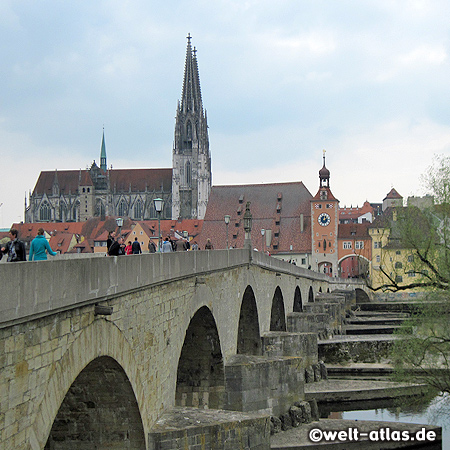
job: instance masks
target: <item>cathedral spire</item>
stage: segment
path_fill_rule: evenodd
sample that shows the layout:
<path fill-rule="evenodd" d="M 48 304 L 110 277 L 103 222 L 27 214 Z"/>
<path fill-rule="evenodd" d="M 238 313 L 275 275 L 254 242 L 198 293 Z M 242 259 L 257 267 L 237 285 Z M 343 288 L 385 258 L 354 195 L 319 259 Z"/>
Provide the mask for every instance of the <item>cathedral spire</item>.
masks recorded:
<path fill-rule="evenodd" d="M 107 170 L 107 166 L 106 149 L 104 131 L 104 126 L 103 128 L 103 132 L 101 148 L 100 163 L 100 168 L 104 171 L 106 172 Z"/>
<path fill-rule="evenodd" d="M 177 107 L 173 152 L 172 193 L 172 219 L 183 219 L 192 218 L 203 219 L 211 187 L 211 163 L 209 147 L 208 126 L 205 112 L 203 108 L 196 48 L 192 49 L 190 33 L 188 34 L 186 56 L 181 101 L 179 101 Z"/>
<path fill-rule="evenodd" d="M 181 112 L 186 115 L 188 112 L 197 113 L 202 113 L 203 109 L 198 68 L 196 53 L 196 48 L 192 49 L 190 32 L 187 37 L 188 42 L 187 45 L 183 86 L 181 105 Z"/>

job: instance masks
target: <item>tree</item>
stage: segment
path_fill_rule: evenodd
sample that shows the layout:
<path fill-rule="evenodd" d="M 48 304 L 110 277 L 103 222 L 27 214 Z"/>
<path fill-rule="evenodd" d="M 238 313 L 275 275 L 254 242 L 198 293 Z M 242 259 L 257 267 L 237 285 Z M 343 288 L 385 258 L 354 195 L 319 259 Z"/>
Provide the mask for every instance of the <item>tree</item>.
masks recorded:
<path fill-rule="evenodd" d="M 450 157 L 436 156 L 434 165 L 430 167 L 422 178 L 428 193 L 428 202 L 421 207 L 415 205 L 404 207 L 398 207 L 390 208 L 371 225 L 372 239 L 376 236 L 379 248 L 377 256 L 379 264 L 375 265 L 368 286 L 374 291 L 389 291 L 393 292 L 418 289 L 436 290 L 443 291 L 448 290 L 450 286 Z"/>
<path fill-rule="evenodd" d="M 389 257 L 381 261 L 379 271 L 383 278 L 383 282 L 377 286 L 371 286 L 375 290 L 402 291 L 406 290 L 419 291 L 425 294 L 422 302 L 417 303 L 410 319 L 403 324 L 394 343 L 391 355 L 397 379 L 412 381 L 424 381 L 441 392 L 450 394 L 450 267 L 450 157 L 436 156 L 432 166 L 427 170 L 422 179 L 427 190 L 435 200 L 426 205 L 393 208 L 378 224 L 385 234 L 382 247 L 384 255 Z M 409 281 L 404 281 L 403 276 Z"/>

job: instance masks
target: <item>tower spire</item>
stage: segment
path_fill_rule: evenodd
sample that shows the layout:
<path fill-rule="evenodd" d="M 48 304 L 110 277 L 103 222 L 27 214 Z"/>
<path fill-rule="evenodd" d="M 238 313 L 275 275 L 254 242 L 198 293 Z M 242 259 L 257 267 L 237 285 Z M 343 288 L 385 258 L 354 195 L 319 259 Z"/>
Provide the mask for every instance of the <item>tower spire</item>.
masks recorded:
<path fill-rule="evenodd" d="M 184 75 L 181 100 L 177 106 L 173 153 L 172 194 L 172 218 L 192 218 L 203 219 L 211 187 L 211 164 L 209 146 L 208 128 L 206 114 L 203 108 L 196 49 L 191 46 L 191 35 L 188 33 Z"/>
<path fill-rule="evenodd" d="M 181 105 L 181 112 L 186 115 L 188 112 L 199 113 L 203 113 L 203 109 L 197 60 L 196 54 L 197 50 L 191 46 L 191 39 L 190 32 L 187 37 L 187 44 L 185 66 Z"/>
<path fill-rule="evenodd" d="M 104 171 L 106 172 L 107 170 L 107 166 L 106 149 L 104 131 L 104 125 L 103 127 L 103 132 L 101 148 L 100 163 L 100 168 Z"/>

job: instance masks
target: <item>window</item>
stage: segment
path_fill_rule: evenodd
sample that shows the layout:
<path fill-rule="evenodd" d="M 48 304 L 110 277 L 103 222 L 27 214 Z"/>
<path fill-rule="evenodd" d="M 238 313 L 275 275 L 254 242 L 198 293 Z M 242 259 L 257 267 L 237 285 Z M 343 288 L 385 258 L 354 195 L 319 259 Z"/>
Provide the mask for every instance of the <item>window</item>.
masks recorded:
<path fill-rule="evenodd" d="M 403 280 L 402 276 L 398 275 L 395 277 L 395 281 L 398 283 L 401 283 Z"/>
<path fill-rule="evenodd" d="M 346 242 L 343 242 L 343 248 L 346 249 L 352 249 L 352 242 L 348 241 L 344 241 Z"/>
<path fill-rule="evenodd" d="M 42 221 L 50 221 L 51 219 L 51 209 L 50 204 L 46 201 L 44 202 L 43 202 L 39 210 L 39 220 Z"/>
<path fill-rule="evenodd" d="M 118 215 L 121 216 L 126 216 L 127 214 L 126 215 L 127 210 L 127 206 L 125 200 L 122 199 L 119 204 L 118 211 Z"/>
<path fill-rule="evenodd" d="M 134 209 L 134 218 L 137 219 L 142 219 L 142 203 L 139 199 L 135 204 Z"/>
<path fill-rule="evenodd" d="M 408 262 L 414 262 L 414 256 L 413 255 L 409 255 L 408 258 Z"/>
<path fill-rule="evenodd" d="M 326 200 L 327 198 L 327 192 L 326 190 L 322 190 L 320 193 L 320 199 L 322 200 Z"/>
<path fill-rule="evenodd" d="M 355 249 L 364 249 L 364 242 L 362 241 L 356 241 L 355 244 Z"/>
<path fill-rule="evenodd" d="M 402 263 L 400 262 L 396 262 L 395 264 L 395 268 L 397 269 L 402 268 Z"/>
<path fill-rule="evenodd" d="M 401 251 L 399 250 L 397 250 L 396 253 L 396 255 L 401 255 Z"/>
<path fill-rule="evenodd" d="M 381 241 L 375 241 L 374 243 L 374 247 L 375 249 L 379 248 L 382 248 Z"/>
<path fill-rule="evenodd" d="M 409 271 L 408 273 L 408 277 L 415 277 L 415 272 L 413 271 Z"/>
<path fill-rule="evenodd" d="M 380 255 L 376 255 L 376 262 L 379 263 L 381 259 Z"/>
<path fill-rule="evenodd" d="M 301 264 L 304 265 L 306 265 L 306 258 L 302 258 L 301 260 Z"/>

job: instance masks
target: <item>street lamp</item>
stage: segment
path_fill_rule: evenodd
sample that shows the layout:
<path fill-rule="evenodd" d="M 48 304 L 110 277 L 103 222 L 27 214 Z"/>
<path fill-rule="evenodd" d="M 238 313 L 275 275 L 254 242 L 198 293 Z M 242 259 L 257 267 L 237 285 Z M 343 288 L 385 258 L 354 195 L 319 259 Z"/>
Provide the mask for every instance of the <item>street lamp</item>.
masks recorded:
<path fill-rule="evenodd" d="M 264 241 L 265 229 L 261 229 L 262 241 L 262 251 L 264 254 Z"/>
<path fill-rule="evenodd" d="M 163 199 L 159 198 L 155 198 L 154 200 L 153 198 L 154 206 L 154 207 L 158 215 L 158 252 L 161 252 L 161 214 L 163 207 L 164 202 Z"/>
<path fill-rule="evenodd" d="M 244 229 L 245 233 L 244 242 L 244 248 L 252 248 L 251 239 L 252 219 L 252 215 L 250 211 L 250 206 L 251 202 L 247 201 L 246 206 L 246 207 L 243 219 L 244 223 Z"/>
<path fill-rule="evenodd" d="M 226 226 L 226 246 L 227 250 L 229 248 L 228 231 L 228 226 L 230 222 L 231 217 L 230 215 L 226 215 L 225 214 L 224 219 Z"/>
<path fill-rule="evenodd" d="M 119 229 L 119 237 L 121 237 L 121 229 L 123 225 L 123 218 L 119 217 L 117 218 L 116 219 L 116 223 Z"/>

